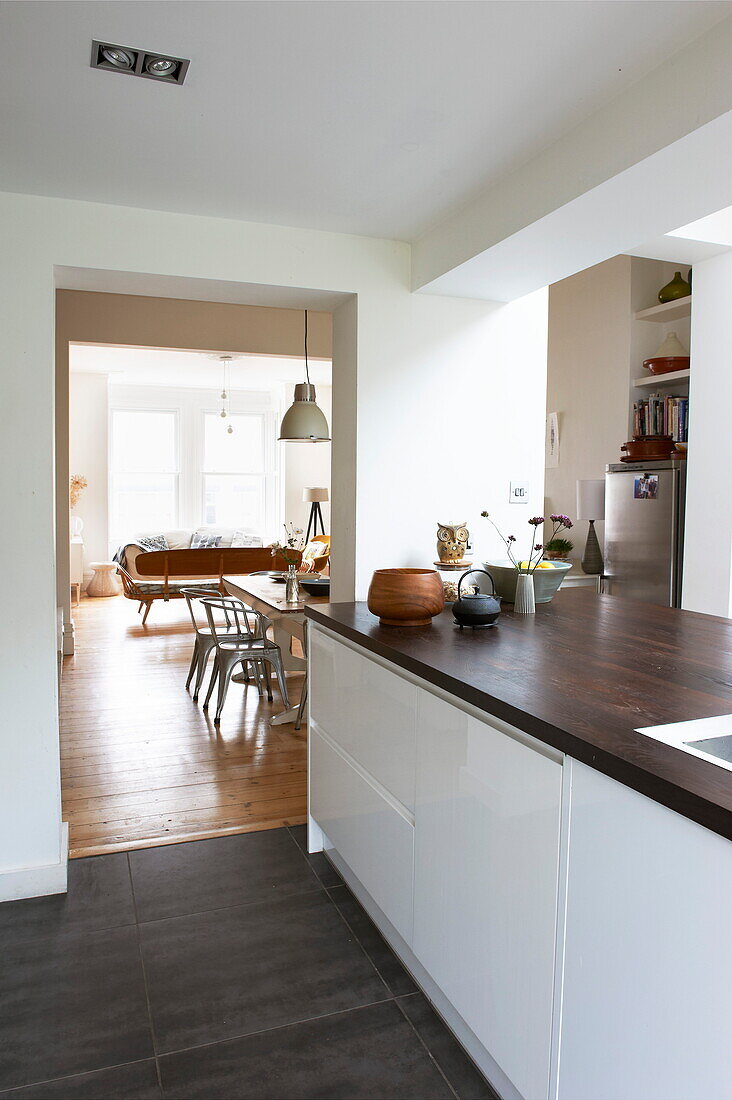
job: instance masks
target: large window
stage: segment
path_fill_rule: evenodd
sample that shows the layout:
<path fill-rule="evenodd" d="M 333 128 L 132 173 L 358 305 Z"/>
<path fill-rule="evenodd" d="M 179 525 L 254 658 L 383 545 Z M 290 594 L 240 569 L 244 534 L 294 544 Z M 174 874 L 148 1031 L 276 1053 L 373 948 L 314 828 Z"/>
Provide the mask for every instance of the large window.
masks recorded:
<path fill-rule="evenodd" d="M 178 420 L 176 411 L 116 408 L 111 411 L 110 501 L 110 539 L 113 546 L 128 540 L 136 533 L 144 531 L 160 532 L 176 528 L 178 521 L 178 483 L 179 475 Z"/>
<path fill-rule="evenodd" d="M 233 414 L 225 420 L 219 414 L 206 412 L 204 417 L 202 477 L 202 503 L 203 523 L 207 525 L 248 528 L 260 532 L 264 525 L 265 499 L 265 429 L 264 416 L 260 414 Z M 229 424 L 233 430 L 228 432 Z"/>

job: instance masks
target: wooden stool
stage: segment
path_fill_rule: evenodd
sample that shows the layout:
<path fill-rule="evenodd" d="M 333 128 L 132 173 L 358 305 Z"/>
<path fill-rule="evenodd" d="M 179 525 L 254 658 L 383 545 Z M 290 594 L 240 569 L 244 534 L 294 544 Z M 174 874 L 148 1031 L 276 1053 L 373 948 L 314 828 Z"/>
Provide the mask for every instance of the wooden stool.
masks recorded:
<path fill-rule="evenodd" d="M 120 589 L 116 576 L 117 567 L 115 562 L 91 562 L 91 567 L 95 572 L 87 587 L 87 595 L 91 597 L 109 597 L 119 595 Z"/>

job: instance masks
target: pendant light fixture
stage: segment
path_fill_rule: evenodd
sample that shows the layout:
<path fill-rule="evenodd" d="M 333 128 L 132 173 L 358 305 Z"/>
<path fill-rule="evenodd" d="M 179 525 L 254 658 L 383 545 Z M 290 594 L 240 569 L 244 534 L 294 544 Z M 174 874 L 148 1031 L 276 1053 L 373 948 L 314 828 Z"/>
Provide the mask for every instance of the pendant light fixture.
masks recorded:
<path fill-rule="evenodd" d="M 219 358 L 223 365 L 223 379 L 221 395 L 222 405 L 221 411 L 219 415 L 223 419 L 230 418 L 230 410 L 229 406 L 230 396 L 230 380 L 229 365 L 234 356 L 230 355 L 221 355 Z M 233 434 L 233 427 L 230 420 L 227 429 L 227 434 Z"/>
<path fill-rule="evenodd" d="M 308 311 L 305 311 L 304 343 L 306 383 L 295 384 L 293 403 L 283 417 L 280 430 L 279 441 L 330 442 L 330 437 L 326 417 L 317 405 L 315 387 L 310 384 L 308 358 Z"/>

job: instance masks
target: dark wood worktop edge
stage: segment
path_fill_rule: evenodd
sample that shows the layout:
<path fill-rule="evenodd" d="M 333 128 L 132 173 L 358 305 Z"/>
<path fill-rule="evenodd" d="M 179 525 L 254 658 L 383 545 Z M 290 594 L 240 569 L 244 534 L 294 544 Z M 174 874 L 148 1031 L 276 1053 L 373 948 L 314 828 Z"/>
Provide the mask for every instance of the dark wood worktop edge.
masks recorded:
<path fill-rule="evenodd" d="M 486 713 L 507 723 L 580 762 L 587 765 L 645 796 L 732 841 L 732 815 L 728 809 L 707 800 L 689 790 L 629 761 L 623 757 L 599 748 L 578 736 L 534 716 L 394 648 L 340 621 L 319 608 L 307 606 L 304 611 L 308 618 L 376 655 Z"/>

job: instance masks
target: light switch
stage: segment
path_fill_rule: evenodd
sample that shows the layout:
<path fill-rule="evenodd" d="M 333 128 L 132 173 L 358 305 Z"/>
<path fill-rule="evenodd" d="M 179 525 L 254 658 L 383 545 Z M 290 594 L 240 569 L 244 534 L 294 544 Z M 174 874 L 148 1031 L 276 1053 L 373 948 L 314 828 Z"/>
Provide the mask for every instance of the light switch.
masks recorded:
<path fill-rule="evenodd" d="M 518 503 L 527 504 L 529 500 L 529 482 L 510 482 L 510 503 Z"/>

